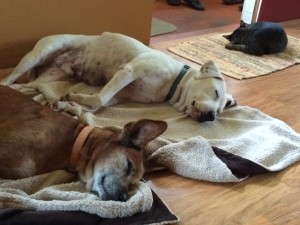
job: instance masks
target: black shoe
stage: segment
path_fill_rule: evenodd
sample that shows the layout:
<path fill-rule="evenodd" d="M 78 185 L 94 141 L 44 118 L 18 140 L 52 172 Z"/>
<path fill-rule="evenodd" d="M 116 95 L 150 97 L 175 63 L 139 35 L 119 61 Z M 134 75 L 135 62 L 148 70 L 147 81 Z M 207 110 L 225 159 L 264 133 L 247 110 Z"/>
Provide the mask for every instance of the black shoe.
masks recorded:
<path fill-rule="evenodd" d="M 181 4 L 181 0 L 167 0 L 168 4 L 170 5 L 177 6 Z"/>
<path fill-rule="evenodd" d="M 198 0 L 183 0 L 186 2 L 194 9 L 199 10 L 204 10 L 205 8 L 203 4 Z"/>
<path fill-rule="evenodd" d="M 224 0 L 222 1 L 226 4 L 230 4 L 229 5 L 242 3 L 245 1 L 243 0 Z"/>

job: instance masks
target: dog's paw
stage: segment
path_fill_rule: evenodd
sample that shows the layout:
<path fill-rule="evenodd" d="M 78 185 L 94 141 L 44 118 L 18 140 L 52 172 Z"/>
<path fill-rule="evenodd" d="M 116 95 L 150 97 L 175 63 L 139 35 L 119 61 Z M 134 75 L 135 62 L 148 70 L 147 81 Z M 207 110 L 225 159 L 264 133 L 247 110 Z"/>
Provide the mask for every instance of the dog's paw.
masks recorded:
<path fill-rule="evenodd" d="M 73 107 L 81 108 L 81 106 L 75 102 L 71 101 L 64 101 L 58 100 L 60 101 L 56 101 L 48 105 L 49 107 L 55 111 L 64 111 L 69 108 L 75 108 Z"/>
<path fill-rule="evenodd" d="M 69 114 L 73 116 L 79 116 L 81 115 L 83 111 L 81 106 L 74 102 L 64 101 L 56 101 L 51 104 L 48 105 L 49 107 L 55 111 L 59 112 L 63 112 Z"/>
<path fill-rule="evenodd" d="M 235 100 L 231 94 L 227 94 L 227 98 L 225 108 L 229 108 L 237 105 L 237 101 Z"/>
<path fill-rule="evenodd" d="M 77 115 L 77 116 L 82 114 L 84 112 L 92 112 L 92 113 L 98 110 L 100 108 L 98 107 L 93 107 L 88 105 L 80 104 L 75 101 L 71 101 L 67 100 L 69 98 L 65 98 L 65 96 L 59 99 L 61 100 L 57 101 L 56 101 L 51 104 L 49 104 L 49 107 L 56 111 L 63 112 L 61 111 L 68 112 L 76 112 L 71 114 Z"/>
<path fill-rule="evenodd" d="M 70 107 L 71 106 L 69 102 L 65 101 L 56 101 L 48 105 L 49 107 L 55 111 L 59 111 L 58 112 L 62 111 L 68 107 Z"/>

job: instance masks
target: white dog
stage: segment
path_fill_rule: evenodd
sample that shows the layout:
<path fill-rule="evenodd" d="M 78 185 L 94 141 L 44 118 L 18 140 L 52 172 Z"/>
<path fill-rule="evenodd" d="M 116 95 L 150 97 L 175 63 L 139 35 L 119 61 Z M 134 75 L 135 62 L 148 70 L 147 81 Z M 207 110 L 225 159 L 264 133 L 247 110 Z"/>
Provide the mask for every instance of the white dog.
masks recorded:
<path fill-rule="evenodd" d="M 0 82 L 4 85 L 12 85 L 20 76 L 29 71 L 36 76 L 54 74 L 59 74 L 92 85 L 105 85 L 100 92 L 92 95 L 70 93 L 59 101 L 53 104 L 53 107 L 64 108 L 71 104 L 78 103 L 85 109 L 96 110 L 101 107 L 129 101 L 144 103 L 168 101 L 179 111 L 184 112 L 200 122 L 213 121 L 217 113 L 221 113 L 226 105 L 236 104 L 231 96 L 226 93 L 226 85 L 220 71 L 214 62 L 210 61 L 204 64 L 200 71 L 189 67 L 161 52 L 150 48 L 135 39 L 119 34 L 105 32 L 99 36 L 67 35 L 57 35 L 45 37 L 38 42 L 32 51 L 27 54 L 21 61 L 10 76 Z"/>

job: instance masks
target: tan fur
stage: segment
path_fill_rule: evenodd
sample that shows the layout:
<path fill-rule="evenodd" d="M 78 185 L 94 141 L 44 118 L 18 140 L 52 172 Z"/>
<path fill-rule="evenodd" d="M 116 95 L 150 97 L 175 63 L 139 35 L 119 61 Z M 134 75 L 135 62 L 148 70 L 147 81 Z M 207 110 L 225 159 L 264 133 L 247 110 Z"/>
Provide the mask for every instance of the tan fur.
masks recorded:
<path fill-rule="evenodd" d="M 67 168 L 73 145 L 79 133 L 85 125 L 79 121 L 41 105 L 24 95 L 10 88 L 0 85 L 0 93 L 1 97 L 0 108 L 0 178 L 14 179 L 23 178 L 56 170 Z M 82 181 L 87 183 L 87 190 L 95 192 L 99 197 L 105 200 L 127 200 L 128 185 L 141 179 L 144 171 L 143 162 L 143 149 L 148 142 L 152 140 L 165 131 L 167 127 L 166 123 L 162 121 L 144 120 L 129 123 L 122 129 L 112 127 L 94 128 L 88 137 L 82 149 L 77 167 L 75 169 Z"/>

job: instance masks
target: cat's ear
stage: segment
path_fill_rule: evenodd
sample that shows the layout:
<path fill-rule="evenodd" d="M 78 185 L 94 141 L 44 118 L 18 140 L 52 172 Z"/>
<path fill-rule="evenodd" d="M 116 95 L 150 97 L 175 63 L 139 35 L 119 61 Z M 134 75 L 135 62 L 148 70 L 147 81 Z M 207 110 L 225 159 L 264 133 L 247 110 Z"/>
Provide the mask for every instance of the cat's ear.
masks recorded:
<path fill-rule="evenodd" d="M 240 22 L 240 28 L 244 28 L 248 26 L 247 25 L 242 19 Z"/>
<path fill-rule="evenodd" d="M 230 41 L 231 41 L 232 37 L 232 34 L 228 35 L 223 35 L 223 37 Z"/>

